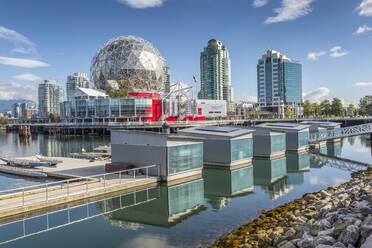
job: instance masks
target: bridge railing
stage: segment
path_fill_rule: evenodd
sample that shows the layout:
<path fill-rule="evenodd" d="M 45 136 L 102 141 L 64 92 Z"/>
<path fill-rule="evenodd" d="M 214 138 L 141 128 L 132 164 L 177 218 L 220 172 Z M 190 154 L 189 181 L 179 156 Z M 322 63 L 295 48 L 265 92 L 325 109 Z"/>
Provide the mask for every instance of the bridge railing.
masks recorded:
<path fill-rule="evenodd" d="M 331 130 L 327 130 L 327 132 L 317 132 L 310 135 L 309 141 L 312 142 L 317 142 L 326 140 L 331 139 L 336 139 L 346 137 L 359 135 L 372 133 L 372 123 L 366 123 L 368 124 L 364 124 L 347 127 L 338 129 Z"/>

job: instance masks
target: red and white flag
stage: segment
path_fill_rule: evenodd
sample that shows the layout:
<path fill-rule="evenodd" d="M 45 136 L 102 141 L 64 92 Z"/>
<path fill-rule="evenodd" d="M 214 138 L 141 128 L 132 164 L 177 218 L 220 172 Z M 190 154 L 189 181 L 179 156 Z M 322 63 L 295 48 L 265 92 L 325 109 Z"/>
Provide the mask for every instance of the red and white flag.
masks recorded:
<path fill-rule="evenodd" d="M 196 77 L 194 75 L 193 77 L 194 83 L 198 82 L 197 81 Z"/>

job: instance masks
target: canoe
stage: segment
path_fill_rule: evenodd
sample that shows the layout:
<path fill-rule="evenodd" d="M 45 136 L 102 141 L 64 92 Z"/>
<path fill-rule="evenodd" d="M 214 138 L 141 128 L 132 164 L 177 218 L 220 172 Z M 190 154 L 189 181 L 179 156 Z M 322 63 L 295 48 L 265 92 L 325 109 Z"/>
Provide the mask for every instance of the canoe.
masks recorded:
<path fill-rule="evenodd" d="M 39 161 L 44 162 L 48 162 L 52 164 L 50 165 L 57 165 L 59 163 L 63 163 L 63 161 L 55 158 L 49 157 L 45 157 L 41 155 L 36 155 L 36 157 Z"/>
<path fill-rule="evenodd" d="M 6 173 L 8 174 L 24 176 L 31 177 L 36 177 L 38 178 L 43 177 L 43 178 L 47 177 L 47 174 L 40 171 L 29 170 L 21 168 L 18 168 L 10 166 L 0 165 L 0 172 Z"/>

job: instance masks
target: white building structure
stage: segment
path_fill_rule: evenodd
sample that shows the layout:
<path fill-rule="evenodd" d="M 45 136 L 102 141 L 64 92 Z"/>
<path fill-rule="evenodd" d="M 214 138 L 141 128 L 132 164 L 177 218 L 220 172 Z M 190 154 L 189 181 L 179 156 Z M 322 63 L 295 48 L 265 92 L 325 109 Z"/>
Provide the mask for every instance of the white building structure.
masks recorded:
<path fill-rule="evenodd" d="M 74 94 L 76 89 L 77 90 L 79 88 L 92 88 L 91 85 L 90 81 L 86 73 L 77 72 L 67 77 L 66 87 L 67 99 L 69 100 Z"/>
<path fill-rule="evenodd" d="M 60 113 L 60 104 L 64 99 L 64 92 L 63 88 L 59 85 L 57 84 L 55 80 L 45 80 L 44 82 L 39 84 L 38 89 L 38 100 L 39 118 L 48 118 L 50 114 L 59 115 Z"/>

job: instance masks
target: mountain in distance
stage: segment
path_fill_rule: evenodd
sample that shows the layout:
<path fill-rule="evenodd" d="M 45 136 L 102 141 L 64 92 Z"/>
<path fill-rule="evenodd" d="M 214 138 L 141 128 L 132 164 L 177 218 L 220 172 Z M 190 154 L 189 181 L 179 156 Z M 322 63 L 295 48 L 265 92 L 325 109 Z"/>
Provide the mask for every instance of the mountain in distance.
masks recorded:
<path fill-rule="evenodd" d="M 4 112 L 6 110 L 12 110 L 12 105 L 15 103 L 19 103 L 30 102 L 30 100 L 22 99 L 15 99 L 11 100 L 0 100 L 0 112 Z"/>

